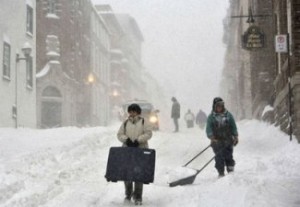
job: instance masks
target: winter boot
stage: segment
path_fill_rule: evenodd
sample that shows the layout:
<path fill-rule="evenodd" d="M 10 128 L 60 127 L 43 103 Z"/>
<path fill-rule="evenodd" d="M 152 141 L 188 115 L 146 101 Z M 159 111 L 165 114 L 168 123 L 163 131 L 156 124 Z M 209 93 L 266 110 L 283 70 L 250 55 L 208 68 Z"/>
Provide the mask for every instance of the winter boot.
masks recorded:
<path fill-rule="evenodd" d="M 142 196 L 139 194 L 133 196 L 135 206 L 136 205 L 142 205 Z"/>
<path fill-rule="evenodd" d="M 227 166 L 227 172 L 230 173 L 234 172 L 234 166 Z"/>
<path fill-rule="evenodd" d="M 130 203 L 131 202 L 132 194 L 126 194 L 125 198 L 124 199 L 124 203 Z"/>
<path fill-rule="evenodd" d="M 140 198 L 136 199 L 135 198 L 134 204 L 137 205 L 142 205 L 142 199 Z"/>
<path fill-rule="evenodd" d="M 218 174 L 218 178 L 224 177 L 225 176 L 224 171 L 218 170 L 219 176 Z"/>
<path fill-rule="evenodd" d="M 124 200 L 132 201 L 131 200 L 131 196 L 126 196 Z"/>
<path fill-rule="evenodd" d="M 221 178 L 225 176 L 225 174 L 224 173 L 220 173 L 218 176 L 218 178 Z"/>

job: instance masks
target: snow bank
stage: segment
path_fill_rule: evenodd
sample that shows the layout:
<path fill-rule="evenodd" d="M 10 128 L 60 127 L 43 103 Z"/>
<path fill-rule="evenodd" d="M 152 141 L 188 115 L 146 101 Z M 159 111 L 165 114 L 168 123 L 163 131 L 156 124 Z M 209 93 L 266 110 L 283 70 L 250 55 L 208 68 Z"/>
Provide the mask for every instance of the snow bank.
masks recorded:
<path fill-rule="evenodd" d="M 288 136 L 272 125 L 256 121 L 250 120 L 237 123 L 240 135 L 240 143 L 235 149 L 234 156 L 236 163 L 235 172 L 219 179 L 213 164 L 208 165 L 197 177 L 193 185 L 169 188 L 169 182 L 194 173 L 195 169 L 199 169 L 214 155 L 210 149 L 191 163 L 185 168 L 180 167 L 210 143 L 204 132 L 198 128 L 188 129 L 181 127 L 180 133 L 172 133 L 167 128 L 155 133 L 150 142 L 150 147 L 156 149 L 156 163 L 155 180 L 153 184 L 144 186 L 143 206 L 162 206 L 179 207 L 183 206 L 196 207 L 200 206 L 209 207 L 214 206 L 219 207 L 262 206 L 266 207 L 283 206 L 300 207 L 299 193 L 300 179 L 300 156 L 300 146 L 294 139 L 291 143 Z M 10 207 L 37 206 L 55 207 L 59 206 L 82 207 L 123 206 L 124 186 L 122 182 L 108 183 L 104 177 L 109 147 L 121 145 L 115 137 L 119 124 L 110 127 L 80 128 L 71 127 L 45 130 L 23 129 L 14 129 L 4 128 L 0 129 L 0 206 Z"/>

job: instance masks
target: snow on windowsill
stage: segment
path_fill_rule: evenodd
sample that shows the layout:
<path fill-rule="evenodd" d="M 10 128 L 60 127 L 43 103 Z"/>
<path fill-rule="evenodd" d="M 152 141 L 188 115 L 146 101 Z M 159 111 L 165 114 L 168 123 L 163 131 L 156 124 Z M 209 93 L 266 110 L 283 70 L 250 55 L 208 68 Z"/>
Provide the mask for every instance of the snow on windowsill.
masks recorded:
<path fill-rule="evenodd" d="M 60 19 L 56 14 L 52 13 L 47 13 L 46 18 L 55 19 Z"/>
<path fill-rule="evenodd" d="M 265 107 L 263 111 L 262 116 L 263 118 L 264 114 L 268 112 L 268 111 L 272 111 L 275 109 L 269 105 L 268 105 L 266 106 Z"/>
<path fill-rule="evenodd" d="M 45 76 L 46 75 L 47 75 L 50 70 L 50 65 L 47 63 L 44 67 L 40 72 L 36 74 L 36 78 L 40 78 Z"/>
<path fill-rule="evenodd" d="M 47 39 L 48 38 L 58 39 L 58 36 L 56 35 L 47 35 Z M 46 41 L 47 41 L 47 40 L 46 39 Z"/>
<path fill-rule="evenodd" d="M 123 54 L 123 52 L 119 49 L 111 49 L 110 52 L 116 54 Z"/>
<path fill-rule="evenodd" d="M 33 5 L 32 0 L 26 0 L 26 4 L 32 7 L 33 7 Z"/>
<path fill-rule="evenodd" d="M 59 57 L 60 55 L 60 54 L 54 51 L 49 51 L 49 53 L 48 51 L 46 55 L 49 56 L 54 56 Z"/>
<path fill-rule="evenodd" d="M 10 45 L 11 45 L 11 42 L 9 36 L 5 34 L 3 34 L 3 41 Z"/>
<path fill-rule="evenodd" d="M 50 64 L 53 64 L 60 65 L 60 61 L 54 60 L 49 61 Z"/>
<path fill-rule="evenodd" d="M 129 62 L 127 58 L 123 58 L 121 61 L 124 63 L 128 63 Z"/>

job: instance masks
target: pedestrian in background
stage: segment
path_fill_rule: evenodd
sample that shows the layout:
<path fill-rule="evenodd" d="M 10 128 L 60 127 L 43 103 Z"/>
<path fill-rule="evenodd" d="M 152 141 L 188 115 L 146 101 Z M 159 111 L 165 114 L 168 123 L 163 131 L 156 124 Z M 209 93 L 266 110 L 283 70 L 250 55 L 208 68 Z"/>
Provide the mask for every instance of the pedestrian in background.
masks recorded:
<path fill-rule="evenodd" d="M 184 117 L 184 118 L 187 124 L 187 128 L 193 128 L 194 126 L 195 117 L 193 113 L 192 113 L 190 109 L 189 108 L 187 112 Z"/>
<path fill-rule="evenodd" d="M 171 114 L 171 118 L 172 118 L 174 122 L 175 128 L 174 132 L 178 132 L 179 130 L 179 125 L 178 120 L 180 117 L 180 105 L 175 97 L 172 97 L 171 99 L 173 103 L 172 106 Z"/>
<path fill-rule="evenodd" d="M 206 123 L 207 119 L 207 115 L 200 109 L 196 116 L 196 124 L 199 125 L 200 128 L 203 129 L 204 129 L 204 127 Z"/>

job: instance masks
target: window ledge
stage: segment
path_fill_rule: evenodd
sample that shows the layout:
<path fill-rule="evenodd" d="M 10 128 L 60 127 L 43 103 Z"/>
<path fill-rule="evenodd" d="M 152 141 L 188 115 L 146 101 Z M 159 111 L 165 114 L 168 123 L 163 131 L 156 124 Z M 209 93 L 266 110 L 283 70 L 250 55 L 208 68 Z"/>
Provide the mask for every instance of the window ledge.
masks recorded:
<path fill-rule="evenodd" d="M 27 84 L 26 88 L 31 91 L 33 90 L 33 87 Z"/>
<path fill-rule="evenodd" d="M 7 81 L 11 81 L 10 77 L 8 76 L 3 75 L 3 79 Z"/>
<path fill-rule="evenodd" d="M 34 35 L 30 32 L 28 31 L 27 30 L 26 35 L 32 38 L 33 36 Z"/>
<path fill-rule="evenodd" d="M 54 13 L 47 13 L 46 18 L 55 19 L 60 19 L 59 16 L 58 16 Z"/>

